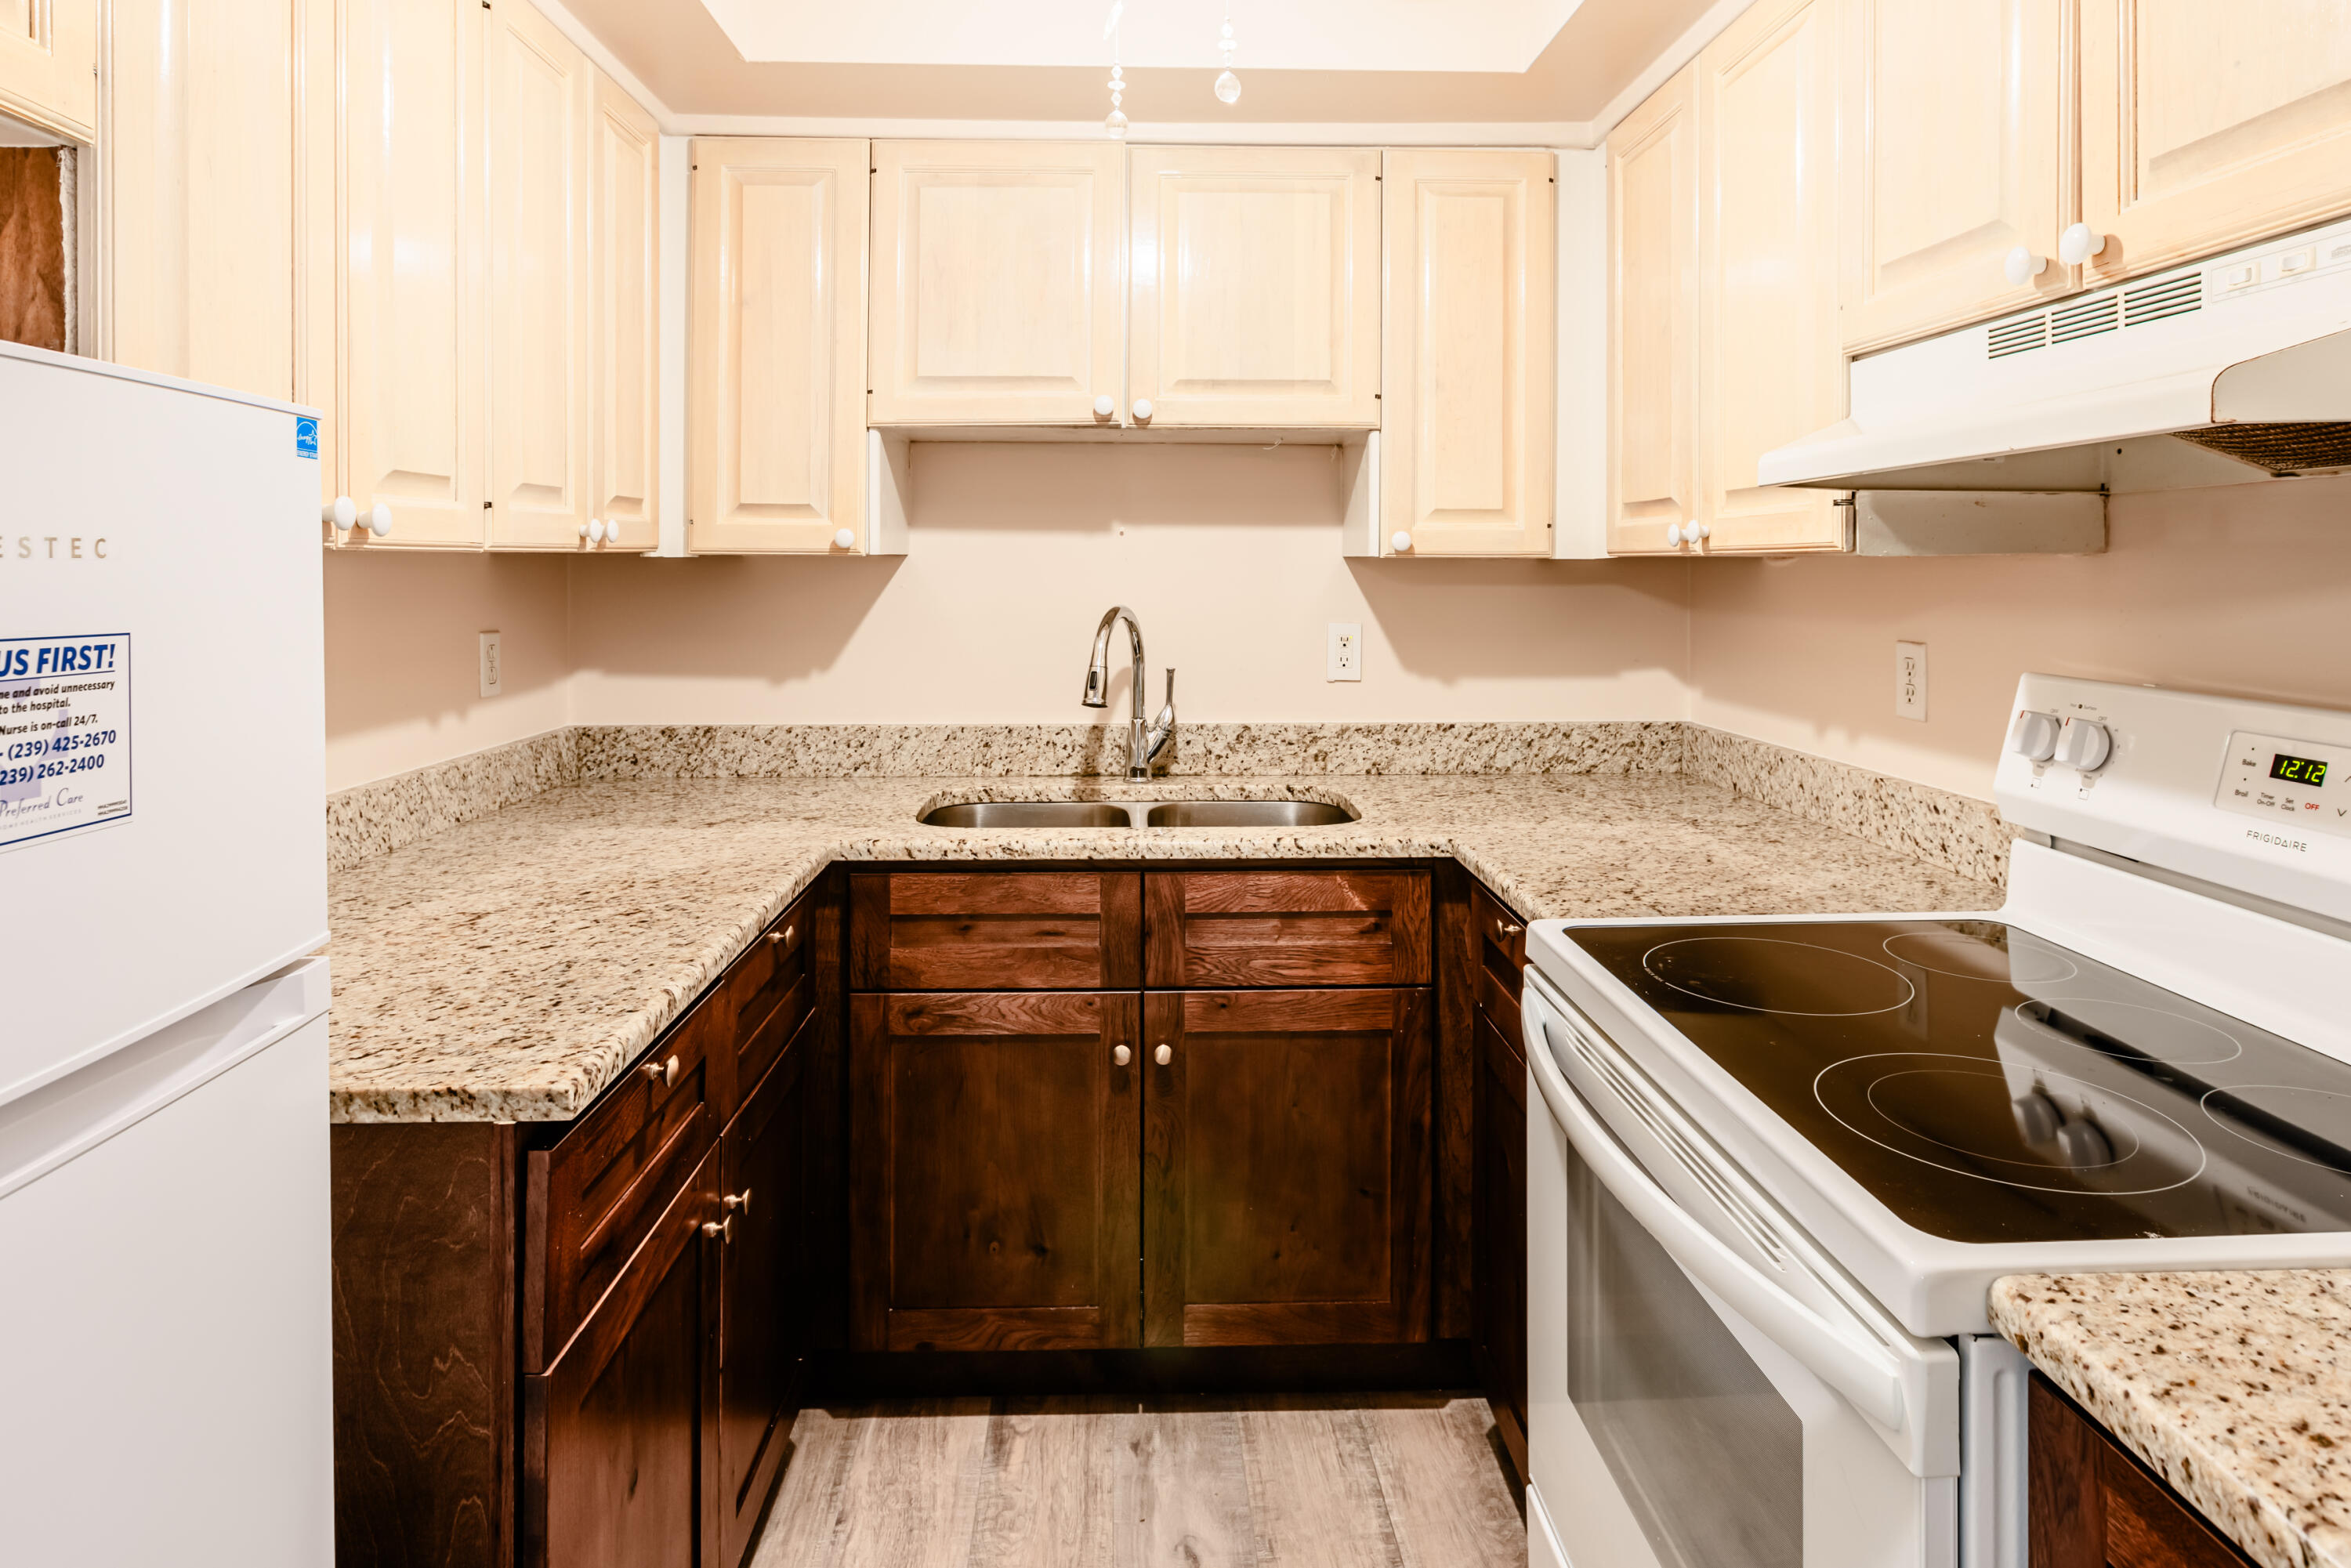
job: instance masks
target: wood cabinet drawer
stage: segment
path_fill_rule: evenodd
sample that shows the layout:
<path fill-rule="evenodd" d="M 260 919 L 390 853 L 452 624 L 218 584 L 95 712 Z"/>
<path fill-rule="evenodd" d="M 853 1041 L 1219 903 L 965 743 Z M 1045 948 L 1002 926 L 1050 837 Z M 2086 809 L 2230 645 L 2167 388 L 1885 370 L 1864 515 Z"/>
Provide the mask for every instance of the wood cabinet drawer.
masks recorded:
<path fill-rule="evenodd" d="M 2032 1568 L 2246 1568 L 2252 1560 L 2036 1370 L 2031 1378 L 2027 1440 L 2029 1558 Z"/>
<path fill-rule="evenodd" d="M 749 1096 L 815 1007 L 823 911 L 817 890 L 811 889 L 792 904 L 731 967 L 720 984 L 719 994 L 732 1020 L 728 1032 L 732 1056 L 725 1115 Z"/>
<path fill-rule="evenodd" d="M 1472 883 L 1470 896 L 1470 918 L 1480 966 L 1492 976 L 1508 997 L 1515 1001 L 1522 990 L 1525 958 L 1525 923 L 1482 885 Z"/>
<path fill-rule="evenodd" d="M 1003 990 L 1123 988 L 1140 984 L 1141 877 L 1135 873 L 866 873 L 851 878 L 851 987 L 862 990 Z"/>
<path fill-rule="evenodd" d="M 1150 873 L 1145 879 L 1145 983 L 1152 988 L 1423 985 L 1430 979 L 1429 881 L 1422 871 Z"/>
<path fill-rule="evenodd" d="M 1477 1013 L 1489 1025 L 1504 1048 L 1523 1066 L 1524 1040 L 1520 997 L 1517 989 L 1506 989 L 1489 967 L 1478 972 L 1475 996 Z"/>
<path fill-rule="evenodd" d="M 524 1368 L 534 1373 L 548 1365 L 572 1336 L 715 1142 L 722 1121 L 731 1048 L 723 982 L 552 1146 L 528 1155 L 528 1226 L 546 1239 L 532 1253 L 525 1274 Z"/>

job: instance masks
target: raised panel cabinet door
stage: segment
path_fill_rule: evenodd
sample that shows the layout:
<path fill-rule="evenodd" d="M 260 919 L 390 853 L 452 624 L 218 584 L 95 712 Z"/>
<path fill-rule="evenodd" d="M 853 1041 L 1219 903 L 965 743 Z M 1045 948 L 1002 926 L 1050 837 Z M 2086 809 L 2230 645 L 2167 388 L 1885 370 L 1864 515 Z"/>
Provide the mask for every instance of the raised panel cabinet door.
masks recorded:
<path fill-rule="evenodd" d="M 1133 308 L 1129 344 L 1131 407 L 1151 404 L 1150 425 L 1376 427 L 1380 424 L 1381 156 L 1377 151 L 1312 148 L 1136 148 L 1129 155 Z"/>
<path fill-rule="evenodd" d="M 1607 548 L 1612 554 L 1669 552 L 1667 530 L 1697 521 L 1696 417 L 1698 141 L 1693 65 L 1669 79 L 1621 122 L 1608 138 L 1608 391 Z"/>
<path fill-rule="evenodd" d="M 292 62 L 299 0 L 265 0 L 235 8 L 233 25 L 199 25 L 192 7 L 162 0 L 114 0 L 110 40 L 112 76 L 103 150 L 110 235 L 106 283 L 110 298 L 111 356 L 115 361 L 285 401 L 295 395 L 295 106 Z"/>
<path fill-rule="evenodd" d="M 342 204 L 345 215 L 340 325 L 344 356 L 343 441 L 346 491 L 362 512 L 381 503 L 392 508 L 392 529 L 383 539 L 352 529 L 348 542 L 362 548 L 474 548 L 486 541 L 485 449 L 483 61 L 485 9 L 477 0 L 346 0 L 342 18 Z"/>
<path fill-rule="evenodd" d="M 864 423 L 867 218 L 870 180 L 866 141 L 701 138 L 693 142 L 688 543 L 698 553 L 855 553 L 835 546 L 835 534 L 844 527 L 862 541 L 867 485 Z"/>
<path fill-rule="evenodd" d="M 1703 51 L 1697 64 L 1697 113 L 1701 136 L 1697 447 L 1705 553 L 1842 549 L 1844 527 L 1832 491 L 1759 486 L 1761 455 L 1844 417 L 1846 377 L 1837 323 L 1835 174 L 1835 0 L 1764 0 L 1740 16 Z"/>
<path fill-rule="evenodd" d="M 714 1561 L 717 1542 L 713 1434 L 717 1377 L 715 1285 L 719 1239 L 703 1231 L 720 1217 L 716 1158 L 707 1159 L 667 1209 L 580 1334 L 547 1372 L 523 1378 L 522 1563 L 531 1568 L 567 1568 L 572 1564 L 630 1564 L 632 1568 L 698 1568 Z"/>
<path fill-rule="evenodd" d="M 589 224 L 589 171 L 593 68 L 580 51 L 530 5 L 517 1 L 487 10 L 486 153 L 488 165 L 489 543 L 494 548 L 579 549 L 586 542 L 591 467 Z"/>
<path fill-rule="evenodd" d="M 651 116 L 601 70 L 594 70 L 590 140 L 590 390 L 591 477 L 588 497 L 590 517 L 605 524 L 607 549 L 650 550 L 659 543 L 660 167 L 658 127 Z"/>
<path fill-rule="evenodd" d="M 1033 992 L 855 996 L 851 998 L 852 1346 L 865 1351 L 1130 1348 L 1139 1343 L 1138 1195 L 1142 1055 L 1135 993 Z"/>
<path fill-rule="evenodd" d="M 99 119 L 99 0 L 0 0 L 0 110 L 87 142 L 95 141 Z"/>
<path fill-rule="evenodd" d="M 733 1568 L 746 1560 L 754 1529 L 781 1472 L 799 1406 L 807 1356 L 812 1286 L 806 1253 L 809 1073 L 820 1026 L 810 1020 L 749 1096 L 722 1139 L 720 1188 L 722 1243 L 718 1249 L 720 1325 L 718 1418 L 721 1568 Z"/>
<path fill-rule="evenodd" d="M 1144 997 L 1144 1343 L 1149 1346 L 1401 1343 L 1429 1338 L 1432 1108 L 1430 993 L 1425 987 L 1354 990 L 1156 992 Z"/>
<path fill-rule="evenodd" d="M 2106 244 L 2088 264 L 2089 282 L 2101 283 L 2254 241 L 2351 211 L 2351 4 L 2344 0 L 2294 0 L 2234 8 L 2179 0 L 2081 0 L 2081 217 Z"/>
<path fill-rule="evenodd" d="M 2024 308 L 2077 287 L 2078 273 L 2056 261 L 2056 244 L 2075 204 L 2070 112 L 2075 89 L 2064 34 L 2067 0 L 1840 0 L 1845 8 L 1841 142 L 1842 340 L 1848 353 L 1880 347 Z M 2008 281 L 2007 258 L 2018 246 L 2047 264 L 2022 285 Z"/>
<path fill-rule="evenodd" d="M 992 423 L 1087 425 L 1116 423 L 1124 361 L 1124 147 L 1119 142 L 879 141 L 873 144 L 872 290 L 868 415 L 872 425 Z M 1113 414 L 1097 415 L 1096 398 L 1113 399 Z"/>
<path fill-rule="evenodd" d="M 1415 555 L 1550 556 L 1555 505 L 1555 163 L 1543 152 L 1411 150 L 1388 152 L 1384 160 L 1384 326 L 1381 552 L 1398 554 L 1398 534 Z"/>

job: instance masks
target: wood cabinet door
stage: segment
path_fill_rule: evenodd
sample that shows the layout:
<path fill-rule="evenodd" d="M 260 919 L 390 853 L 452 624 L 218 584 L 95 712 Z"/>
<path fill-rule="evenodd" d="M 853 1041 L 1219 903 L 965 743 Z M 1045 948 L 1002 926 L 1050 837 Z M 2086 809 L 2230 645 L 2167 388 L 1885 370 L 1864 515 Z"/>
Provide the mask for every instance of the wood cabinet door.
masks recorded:
<path fill-rule="evenodd" d="M 1133 872 L 981 872 L 858 873 L 850 877 L 850 987 L 868 990 L 1078 990 L 1131 988 L 1142 984 L 1143 877 Z"/>
<path fill-rule="evenodd" d="M 1737 19 L 1698 57 L 1695 87 L 1700 140 L 1697 441 L 1700 519 L 1711 530 L 1699 548 L 1706 553 L 1842 549 L 1844 527 L 1831 491 L 1759 486 L 1756 474 L 1761 455 L 1841 419 L 1845 412 L 1845 362 L 1839 345 L 1835 278 L 1835 0 L 1763 0 Z"/>
<path fill-rule="evenodd" d="M 1151 1346 L 1419 1342 L 1429 1337 L 1432 1111 L 1429 992 L 1425 987 L 1356 990 L 1177 992 L 1147 995 L 1144 1183 L 1144 1343 Z"/>
<path fill-rule="evenodd" d="M 1142 1055 L 1136 995 L 1093 992 L 859 994 L 851 998 L 852 1348 L 869 1351 L 1115 1348 L 1139 1343 L 1138 1195 Z"/>
<path fill-rule="evenodd" d="M 2081 217 L 2107 242 L 2087 268 L 2094 286 L 2245 244 L 2351 211 L 2351 5 L 2336 0 L 2231 7 L 2165 0 L 2080 0 Z"/>
<path fill-rule="evenodd" d="M 601 70 L 593 70 L 590 145 L 590 388 L 589 396 L 591 471 L 588 499 L 590 517 L 605 524 L 605 549 L 651 550 L 659 544 L 660 166 L 658 127 L 651 116 Z"/>
<path fill-rule="evenodd" d="M 880 141 L 873 144 L 872 285 L 868 418 L 875 425 L 996 423 L 1085 425 L 1116 423 L 1125 354 L 1123 145 L 1105 142 Z M 1113 413 L 1097 415 L 1096 398 L 1113 399 Z"/>
<path fill-rule="evenodd" d="M 588 183 L 593 68 L 572 44 L 529 4 L 505 4 L 487 10 L 486 143 L 488 170 L 488 524 L 491 547 L 576 549 L 583 544 L 591 473 Z"/>
<path fill-rule="evenodd" d="M 1235 872 L 1151 872 L 1144 876 L 1144 984 L 1155 988 L 1421 985 L 1431 979 L 1431 880 L 1426 871 L 1253 871 Z"/>
<path fill-rule="evenodd" d="M 1365 149 L 1228 148 L 1135 148 L 1129 155 L 1132 290 L 1129 382 L 1134 418 L 1152 425 L 1376 427 L 1381 423 L 1381 154 Z"/>
<path fill-rule="evenodd" d="M 1694 64 L 1668 80 L 1612 131 L 1609 140 L 1607 539 L 1611 554 L 1671 552 L 1665 530 L 1697 520 L 1698 506 L 1695 452 L 1698 308 L 1697 204 L 1698 157 Z"/>
<path fill-rule="evenodd" d="M 546 1373 L 523 1379 L 523 1537 L 519 1560 L 532 1568 L 568 1568 L 574 1564 L 630 1564 L 632 1568 L 695 1568 L 716 1560 L 716 1465 L 711 1464 L 717 1365 L 714 1281 L 718 1240 L 702 1232 L 720 1213 L 714 1156 L 675 1198 L 580 1334 Z"/>
<path fill-rule="evenodd" d="M 1555 165 L 1552 153 L 1539 152 L 1410 150 L 1386 152 L 1384 172 L 1385 277 L 1380 497 L 1383 554 L 1395 554 L 1400 532 L 1414 555 L 1550 556 L 1555 505 Z"/>
<path fill-rule="evenodd" d="M 799 1402 L 808 1346 L 811 1285 L 806 1262 L 809 1078 L 816 1027 L 810 1023 L 747 1098 L 721 1141 L 722 1243 L 718 1249 L 719 1348 L 718 1436 L 720 1568 L 743 1563 L 766 1502 L 779 1477 Z"/>
<path fill-rule="evenodd" d="M 864 422 L 868 146 L 867 141 L 716 138 L 693 142 L 688 542 L 699 553 L 857 553 L 864 539 L 867 482 Z M 834 539 L 844 527 L 857 542 L 842 548 Z"/>
<path fill-rule="evenodd" d="M 2074 195 L 2069 140 L 2074 85 L 2064 32 L 2067 0 L 1841 0 L 1845 7 L 1841 198 L 1843 348 L 1856 353 L 2030 306 L 2078 286 L 2077 275 L 2055 260 L 2058 234 L 2071 222 Z M 2048 263 L 2035 278 L 2011 285 L 2004 270 L 2009 252 L 2019 246 Z"/>
<path fill-rule="evenodd" d="M 100 29 L 99 0 L 0 0 L 0 110 L 87 143 L 98 141 L 99 96 L 97 71 Z"/>
<path fill-rule="evenodd" d="M 353 529 L 348 542 L 366 549 L 479 547 L 485 540 L 483 39 L 486 11 L 478 0 L 346 0 L 342 18 L 343 271 L 344 450 L 347 491 L 362 513 L 381 502 L 392 508 L 392 531 L 381 540 Z"/>
<path fill-rule="evenodd" d="M 237 8 L 233 26 L 196 26 L 189 7 L 157 0 L 114 0 L 110 37 L 111 72 L 103 189 L 110 233 L 104 277 L 110 299 L 110 356 L 115 361 L 285 401 L 295 397 L 295 102 L 288 68 L 297 37 L 297 0 L 268 0 Z M 0 3 L 0 20 L 15 15 Z"/>

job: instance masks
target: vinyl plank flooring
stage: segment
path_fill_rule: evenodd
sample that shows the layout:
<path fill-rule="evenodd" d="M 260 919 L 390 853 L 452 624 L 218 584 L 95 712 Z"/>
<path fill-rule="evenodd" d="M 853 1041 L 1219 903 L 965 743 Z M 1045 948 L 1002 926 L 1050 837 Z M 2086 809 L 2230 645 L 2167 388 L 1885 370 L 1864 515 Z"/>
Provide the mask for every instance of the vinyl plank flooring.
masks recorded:
<path fill-rule="evenodd" d="M 1523 1568 L 1524 1531 L 1489 1438 L 1490 1413 L 1479 1398 L 1385 1395 L 1365 1396 L 989 1399 L 902 1401 L 803 1412 L 781 1489 L 753 1560 L 757 1568 Z"/>

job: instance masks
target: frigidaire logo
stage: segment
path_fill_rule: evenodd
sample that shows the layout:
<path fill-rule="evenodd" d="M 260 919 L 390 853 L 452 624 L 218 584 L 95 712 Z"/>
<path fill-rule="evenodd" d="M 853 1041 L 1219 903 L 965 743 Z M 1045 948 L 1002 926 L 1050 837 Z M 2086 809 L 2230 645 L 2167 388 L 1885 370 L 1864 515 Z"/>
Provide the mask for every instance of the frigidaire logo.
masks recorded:
<path fill-rule="evenodd" d="M 33 535 L 0 536 L 0 560 L 80 560 L 110 559 L 108 538 L 102 537 Z"/>
<path fill-rule="evenodd" d="M 2265 843 L 2299 852 L 2307 852 L 2307 841 L 2287 839 L 2256 830 L 2249 830 L 2245 831 L 2248 838 Z"/>

